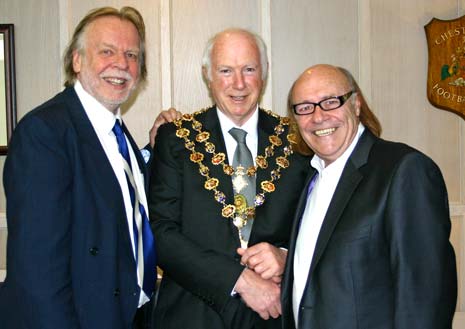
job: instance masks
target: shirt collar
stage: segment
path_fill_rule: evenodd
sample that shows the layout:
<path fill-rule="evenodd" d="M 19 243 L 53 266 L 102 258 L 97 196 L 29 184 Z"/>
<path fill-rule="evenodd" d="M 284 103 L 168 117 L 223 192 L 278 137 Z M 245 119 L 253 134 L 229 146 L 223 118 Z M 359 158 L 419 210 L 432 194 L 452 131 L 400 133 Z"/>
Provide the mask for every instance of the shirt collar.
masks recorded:
<path fill-rule="evenodd" d="M 93 127 L 103 133 L 108 134 L 111 132 L 115 123 L 116 119 L 120 120 L 120 124 L 122 122 L 120 108 L 117 109 L 116 115 L 114 114 L 105 107 L 96 99 L 85 90 L 79 80 L 77 80 L 74 86 L 76 92 Z"/>
<path fill-rule="evenodd" d="M 228 117 L 221 111 L 216 107 L 217 112 L 223 136 L 229 135 L 229 130 L 234 127 L 242 129 L 247 132 L 247 136 L 253 139 L 257 139 L 257 129 L 259 113 L 258 108 L 258 104 L 257 107 L 252 115 L 242 126 L 238 126 Z"/>

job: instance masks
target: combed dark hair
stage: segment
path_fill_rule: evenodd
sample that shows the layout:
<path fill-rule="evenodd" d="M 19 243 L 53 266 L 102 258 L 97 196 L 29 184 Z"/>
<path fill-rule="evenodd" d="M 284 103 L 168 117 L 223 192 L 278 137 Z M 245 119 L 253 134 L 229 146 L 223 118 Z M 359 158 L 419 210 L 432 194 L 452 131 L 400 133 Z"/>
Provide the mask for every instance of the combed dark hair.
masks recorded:
<path fill-rule="evenodd" d="M 64 53 L 63 62 L 65 73 L 65 79 L 64 86 L 67 87 L 73 86 L 76 80 L 77 75 L 73 68 L 73 52 L 77 51 L 83 55 L 84 43 L 84 37 L 86 29 L 92 22 L 101 17 L 112 16 L 131 22 L 136 28 L 138 32 L 140 41 L 139 67 L 140 83 L 145 83 L 147 76 L 145 42 L 145 25 L 141 15 L 134 7 L 124 7 L 119 10 L 112 7 L 102 7 L 91 10 L 78 24 L 75 29 L 71 40 Z"/>
<path fill-rule="evenodd" d="M 382 131 L 381 125 L 375 114 L 371 111 L 359 86 L 350 72 L 346 69 L 341 67 L 336 68 L 344 75 L 352 89 L 358 94 L 361 103 L 359 119 L 362 124 L 376 136 L 380 138 Z M 292 107 L 292 94 L 296 82 L 294 82 L 290 90 L 288 95 L 287 110 L 288 114 L 291 119 L 291 130 L 296 136 L 297 144 L 293 147 L 296 152 L 305 155 L 313 155 L 314 153 L 304 141 L 298 129 Z"/>

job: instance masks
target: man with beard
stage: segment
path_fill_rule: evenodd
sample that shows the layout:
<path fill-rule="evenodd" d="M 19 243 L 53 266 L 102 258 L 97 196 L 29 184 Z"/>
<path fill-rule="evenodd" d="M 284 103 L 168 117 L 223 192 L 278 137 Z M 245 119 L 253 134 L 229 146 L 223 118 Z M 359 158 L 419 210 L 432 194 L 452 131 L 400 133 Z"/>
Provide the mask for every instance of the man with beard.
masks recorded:
<path fill-rule="evenodd" d="M 0 291 L 0 321 L 2 329 L 44 329 L 147 328 L 150 304 L 156 280 L 155 247 L 147 216 L 148 210 L 145 189 L 147 181 L 145 164 L 136 145 L 121 119 L 120 107 L 146 78 L 145 27 L 140 13 L 132 7 L 125 7 L 120 10 L 105 7 L 91 11 L 81 20 L 65 53 L 64 64 L 66 75 L 65 90 L 26 115 L 17 126 L 12 138 L 4 170 L 4 183 L 7 200 L 8 240 L 7 245 L 7 278 Z"/>

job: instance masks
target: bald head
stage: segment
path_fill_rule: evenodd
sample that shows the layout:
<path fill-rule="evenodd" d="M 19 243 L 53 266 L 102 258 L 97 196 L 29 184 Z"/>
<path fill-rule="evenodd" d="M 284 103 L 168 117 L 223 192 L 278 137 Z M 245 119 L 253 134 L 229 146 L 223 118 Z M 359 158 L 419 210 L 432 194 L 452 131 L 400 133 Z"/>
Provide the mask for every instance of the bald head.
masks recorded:
<path fill-rule="evenodd" d="M 316 94 L 322 98 L 328 97 L 332 94 L 333 96 L 338 94 L 338 90 L 354 90 L 354 84 L 352 78 L 346 74 L 346 71 L 338 67 L 326 64 L 319 64 L 308 68 L 298 77 L 291 89 L 291 96 L 293 99 L 294 103 L 298 103 L 299 99 L 294 99 L 294 94 L 295 90 L 305 89 L 312 92 L 312 94 Z"/>

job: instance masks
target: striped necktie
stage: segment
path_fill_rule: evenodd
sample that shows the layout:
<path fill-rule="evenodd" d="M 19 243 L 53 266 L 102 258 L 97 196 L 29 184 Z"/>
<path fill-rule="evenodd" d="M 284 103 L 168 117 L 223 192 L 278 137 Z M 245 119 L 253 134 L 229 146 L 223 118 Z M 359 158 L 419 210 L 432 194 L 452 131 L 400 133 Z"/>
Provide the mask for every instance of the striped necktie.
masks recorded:
<path fill-rule="evenodd" d="M 124 133 L 119 120 L 117 119 L 113 128 L 113 131 L 116 137 L 120 154 L 121 154 L 131 200 L 133 208 L 133 229 L 135 256 L 136 260 L 138 276 L 142 285 L 141 287 L 146 295 L 150 298 L 154 290 L 156 279 L 156 258 L 154 238 L 151 230 L 146 211 L 143 205 L 134 179 L 128 147 Z"/>

